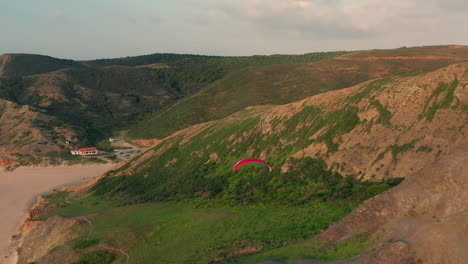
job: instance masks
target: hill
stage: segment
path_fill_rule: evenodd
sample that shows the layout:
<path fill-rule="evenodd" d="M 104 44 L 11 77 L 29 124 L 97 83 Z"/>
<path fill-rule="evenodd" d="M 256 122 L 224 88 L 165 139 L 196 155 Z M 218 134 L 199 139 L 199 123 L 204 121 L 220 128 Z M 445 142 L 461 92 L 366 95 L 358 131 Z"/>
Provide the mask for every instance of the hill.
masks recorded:
<path fill-rule="evenodd" d="M 56 119 L 41 112 L 33 107 L 25 105 L 21 105 L 8 101 L 0 99 L 0 156 L 11 158 L 17 161 L 20 165 L 37 164 L 43 162 L 42 157 L 48 156 L 53 159 L 61 152 L 66 152 L 65 147 L 67 140 L 73 141 L 74 132 L 58 125 Z"/>
<path fill-rule="evenodd" d="M 463 172 L 464 154 L 459 149 L 466 145 L 468 64 L 460 63 L 431 72 L 407 77 L 397 76 L 373 80 L 345 89 L 320 94 L 290 104 L 249 107 L 225 118 L 192 126 L 177 132 L 122 166 L 83 186 L 47 196 L 48 201 L 36 208 L 27 224 L 36 226 L 22 240 L 20 262 L 52 263 L 64 260 L 108 259 L 127 260 L 142 263 L 255 263 L 268 260 L 292 261 L 307 258 L 327 260 L 348 259 L 362 253 L 370 258 L 387 256 L 387 260 L 398 262 L 398 257 L 413 261 L 436 262 L 440 259 L 455 262 L 463 257 L 463 251 L 449 248 L 460 236 L 441 233 L 450 243 L 432 243 L 411 230 L 420 225 L 422 232 L 437 233 L 463 218 L 463 205 L 446 198 L 452 196 L 462 202 L 464 190 L 451 183 L 467 181 Z M 232 165 L 241 158 L 261 157 L 273 165 L 273 172 L 262 166 L 245 166 L 235 173 L 231 172 Z M 320 232 L 342 218 L 339 222 L 317 237 Z M 34 248 L 39 238 L 42 242 L 40 251 Z M 54 233 L 46 237 L 42 235 L 53 229 Z M 426 197 L 435 203 L 426 203 Z M 405 229 L 399 229 L 400 220 Z"/>
<path fill-rule="evenodd" d="M 99 59 L 95 60 L 85 61 L 83 63 L 89 66 L 97 67 L 118 65 L 125 66 L 138 66 L 156 64 L 167 64 L 172 63 L 183 60 L 190 59 L 200 59 L 217 58 L 214 56 L 194 55 L 188 54 L 183 54 L 161 53 L 157 53 L 153 54 L 129 57 L 106 59 Z"/>
<path fill-rule="evenodd" d="M 95 145 L 119 130 L 125 129 L 132 124 L 162 109 L 224 77 L 228 73 L 252 65 L 314 61 L 334 56 L 344 52 L 332 52 L 328 53 L 316 53 L 301 55 L 284 55 L 241 57 L 216 57 L 193 55 L 159 54 L 122 58 L 60 64 L 61 60 L 51 58 L 46 56 L 24 55 L 4 55 L 4 68 L 10 72 L 16 68 L 16 74 L 7 74 L 0 78 L 0 98 L 24 105 L 30 105 L 45 111 L 76 132 L 80 146 Z M 35 59 L 39 62 L 35 67 L 47 73 L 31 75 L 24 75 L 28 70 Z M 57 61 L 57 68 L 44 67 L 47 60 Z M 62 66 L 66 68 L 54 70 Z"/>
<path fill-rule="evenodd" d="M 351 86 L 367 80 L 378 78 L 396 76 L 408 76 L 432 71 L 451 64 L 468 60 L 468 46 L 435 46 L 431 47 L 404 48 L 393 50 L 380 50 L 353 52 L 324 57 L 320 60 L 307 62 L 293 61 L 289 63 L 279 63 L 263 66 L 253 64 L 235 71 L 231 71 L 224 77 L 186 98 L 158 112 L 135 125 L 130 129 L 129 136 L 133 138 L 163 138 L 179 130 L 195 124 L 225 117 L 252 105 L 283 104 L 293 102 L 314 95 Z"/>
<path fill-rule="evenodd" d="M 83 67 L 83 65 L 79 62 L 71 60 L 59 59 L 48 56 L 31 54 L 5 54 L 0 56 L 0 76 L 10 76 L 8 77 L 17 76 L 34 75 L 58 70 L 66 68 L 77 67 Z"/>
<path fill-rule="evenodd" d="M 0 98 L 22 105 L 30 105 L 57 119 L 76 134 L 80 146 L 96 145 L 118 131 L 130 128 L 129 137 L 133 139 L 162 138 L 191 125 L 225 117 L 250 105 L 281 104 L 295 101 L 317 94 L 346 87 L 374 78 L 399 75 L 403 76 L 431 71 L 467 59 L 465 47 L 434 46 L 393 50 L 396 55 L 408 55 L 408 49 L 415 57 L 366 61 L 361 58 L 375 58 L 379 53 L 386 54 L 390 51 L 372 51 L 350 52 L 326 52 L 297 55 L 283 55 L 236 57 L 226 57 L 168 54 L 155 54 L 124 58 L 96 60 L 83 62 L 58 59 L 46 56 L 22 54 L 3 55 L 0 63 L 3 74 L 0 78 Z M 353 54 L 361 54 L 359 58 L 350 60 Z M 427 54 L 437 54 L 431 57 Z"/>
<path fill-rule="evenodd" d="M 147 113 L 158 110 L 210 82 L 219 75 L 216 70 L 205 68 L 192 68 L 180 74 L 171 69 L 153 69 L 145 67 L 140 68 L 123 66 L 109 66 L 97 68 L 71 68 L 37 75 L 17 77 L 0 77 L 0 98 L 6 99 L 22 105 L 30 105 L 42 110 L 48 114 L 55 117 L 69 127 L 76 131 L 81 145 L 93 145 L 109 136 L 116 130 L 122 129 Z"/>

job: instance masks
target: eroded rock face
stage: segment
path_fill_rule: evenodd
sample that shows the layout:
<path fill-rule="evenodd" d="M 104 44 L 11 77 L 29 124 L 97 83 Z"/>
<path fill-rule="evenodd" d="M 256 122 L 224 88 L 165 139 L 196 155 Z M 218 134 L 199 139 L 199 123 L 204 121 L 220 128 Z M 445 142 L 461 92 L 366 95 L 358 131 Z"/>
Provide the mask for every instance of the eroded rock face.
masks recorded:
<path fill-rule="evenodd" d="M 0 157 L 0 170 L 11 171 L 15 169 L 18 166 L 17 163 L 5 157 Z"/>
<path fill-rule="evenodd" d="M 45 221 L 35 222 L 26 222 L 25 226 L 33 224 L 34 228 L 28 228 L 30 232 L 22 232 L 22 236 L 20 246 L 18 264 L 25 264 L 37 261 L 37 260 L 46 255 L 53 249 L 58 246 L 62 245 L 67 241 L 74 239 L 78 235 L 70 231 L 72 226 L 78 224 L 78 220 L 71 218 L 65 218 L 54 216 Z"/>
<path fill-rule="evenodd" d="M 468 242 L 466 238 L 468 217 L 466 213 L 468 206 L 468 193 L 465 188 L 468 184 L 468 143 L 465 143 L 446 156 L 438 160 L 432 165 L 415 174 L 398 186 L 366 202 L 354 211 L 320 235 L 319 240 L 327 242 L 339 242 L 350 238 L 358 234 L 365 233 L 369 234 L 376 252 L 358 258 L 351 263 L 402 263 L 403 259 L 414 261 L 418 263 L 464 263 L 468 258 Z M 410 252 L 403 255 L 402 252 Z"/>

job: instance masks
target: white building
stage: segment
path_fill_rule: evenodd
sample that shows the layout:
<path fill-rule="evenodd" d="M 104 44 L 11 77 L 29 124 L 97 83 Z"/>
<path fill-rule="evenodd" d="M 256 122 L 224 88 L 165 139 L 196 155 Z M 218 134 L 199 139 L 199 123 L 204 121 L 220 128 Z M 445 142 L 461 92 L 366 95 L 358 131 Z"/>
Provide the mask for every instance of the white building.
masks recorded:
<path fill-rule="evenodd" d="M 99 152 L 97 148 L 93 147 L 88 147 L 90 148 L 78 148 L 71 150 L 71 154 L 74 155 L 80 155 L 84 156 L 91 155 L 97 155 Z"/>

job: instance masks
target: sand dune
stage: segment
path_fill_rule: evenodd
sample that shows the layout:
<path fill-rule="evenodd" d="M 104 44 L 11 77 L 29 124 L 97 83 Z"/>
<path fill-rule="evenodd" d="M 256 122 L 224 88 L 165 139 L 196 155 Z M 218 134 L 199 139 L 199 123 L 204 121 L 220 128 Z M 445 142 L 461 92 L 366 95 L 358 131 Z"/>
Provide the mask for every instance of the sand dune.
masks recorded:
<path fill-rule="evenodd" d="M 24 220 L 25 213 L 34 203 L 38 195 L 66 185 L 78 184 L 103 173 L 115 165 L 93 165 L 87 166 L 83 165 L 50 167 L 21 167 L 12 172 L 6 172 L 0 171 L 0 263 L 15 263 L 14 257 L 6 258 L 11 252 L 11 237 L 17 233 L 19 228 Z"/>

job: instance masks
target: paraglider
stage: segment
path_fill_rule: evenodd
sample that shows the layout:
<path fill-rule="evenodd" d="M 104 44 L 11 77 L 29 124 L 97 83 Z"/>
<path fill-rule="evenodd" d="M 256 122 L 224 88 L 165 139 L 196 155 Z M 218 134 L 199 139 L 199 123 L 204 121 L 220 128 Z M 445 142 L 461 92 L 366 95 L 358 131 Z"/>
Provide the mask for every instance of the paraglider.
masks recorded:
<path fill-rule="evenodd" d="M 247 163 L 254 162 L 258 162 L 264 164 L 269 167 L 270 173 L 272 170 L 272 166 L 268 163 L 267 162 L 260 159 L 252 158 L 247 158 L 249 159 L 245 159 L 241 160 L 234 165 L 232 169 L 232 172 L 236 172 L 237 169 L 241 166 Z"/>

